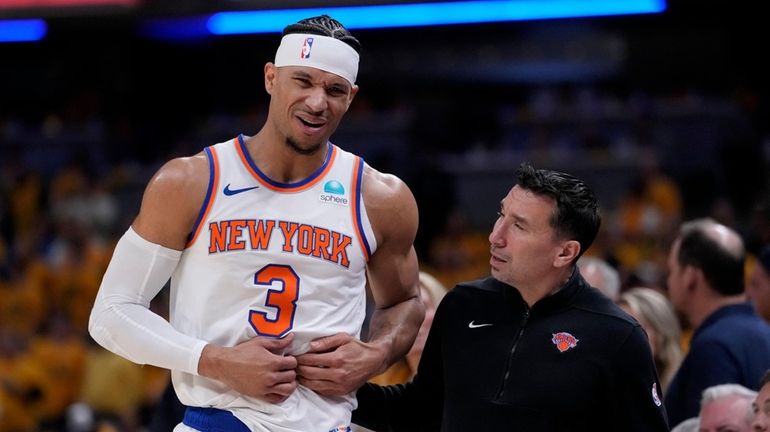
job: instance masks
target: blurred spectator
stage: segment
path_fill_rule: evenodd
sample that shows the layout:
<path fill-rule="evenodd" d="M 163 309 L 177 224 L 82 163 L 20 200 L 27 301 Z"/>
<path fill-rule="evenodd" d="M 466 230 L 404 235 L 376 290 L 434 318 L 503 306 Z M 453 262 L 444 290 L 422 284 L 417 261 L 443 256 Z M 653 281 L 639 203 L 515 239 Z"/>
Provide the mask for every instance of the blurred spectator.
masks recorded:
<path fill-rule="evenodd" d="M 757 253 L 763 246 L 770 245 L 770 197 L 766 197 L 754 204 L 749 216 L 747 239 L 747 249 L 752 252 Z"/>
<path fill-rule="evenodd" d="M 488 274 L 489 243 L 485 234 L 471 230 L 466 217 L 460 210 L 454 210 L 447 215 L 444 229 L 434 237 L 430 245 L 428 269 L 444 286 L 452 286 L 461 281 L 475 279 L 484 275 Z"/>
<path fill-rule="evenodd" d="M 590 286 L 596 288 L 613 301 L 617 301 L 621 286 L 620 276 L 617 270 L 607 262 L 599 258 L 590 256 L 583 256 L 577 262 L 580 272 L 583 277 Z"/>
<path fill-rule="evenodd" d="M 682 361 L 683 355 L 680 344 L 681 336 L 680 326 L 672 305 L 664 295 L 651 288 L 635 287 L 621 294 L 618 300 L 618 304 L 638 321 L 646 331 L 651 346 L 656 367 L 660 378 L 663 396 L 665 396 L 672 379 Z"/>
<path fill-rule="evenodd" d="M 655 237 L 663 235 L 676 227 L 682 212 L 682 200 L 678 185 L 661 169 L 657 156 L 653 150 L 645 148 L 641 155 L 638 176 L 630 190 L 626 200 L 621 203 L 620 212 L 624 232 L 634 235 L 647 235 Z"/>
<path fill-rule="evenodd" d="M 25 361 L 25 355 L 28 349 L 28 340 L 16 332 L 0 327 L 0 432 L 30 432 L 37 429 L 37 402 L 40 398 L 40 383 L 45 380 L 38 370 L 29 367 Z"/>
<path fill-rule="evenodd" d="M 39 420 L 43 428 L 62 429 L 65 421 L 64 414 L 67 407 L 76 401 L 83 377 L 83 370 L 85 362 L 85 347 L 82 337 L 82 332 L 77 331 L 65 315 L 55 312 L 46 322 L 46 327 L 43 333 L 32 339 L 28 354 L 24 360 L 29 366 L 38 370 L 44 380 L 40 385 Z"/>
<path fill-rule="evenodd" d="M 766 321 L 770 322 L 770 246 L 766 246 L 761 250 L 756 263 L 753 267 L 747 287 L 747 297 L 753 304 L 758 314 Z"/>
<path fill-rule="evenodd" d="M 107 188 L 107 179 L 94 177 L 89 174 L 87 169 L 80 165 L 74 164 L 64 169 L 51 180 L 50 205 L 52 221 L 58 224 L 68 224 L 73 223 L 83 227 L 88 231 L 90 235 L 102 241 L 106 240 L 119 216 L 117 200 L 109 192 Z"/>
<path fill-rule="evenodd" d="M 703 393 L 699 418 L 699 432 L 751 432 L 751 426 L 754 416 L 752 404 L 758 393 L 736 384 L 723 384 L 707 388 Z"/>
<path fill-rule="evenodd" d="M 665 254 L 662 247 L 669 239 L 681 219 L 682 211 L 682 201 L 679 186 L 660 168 L 657 156 L 652 149 L 645 149 L 642 154 L 637 176 L 620 200 L 616 213 L 615 227 L 619 237 L 614 249 L 614 253 L 623 268 L 635 274 L 644 284 L 658 285 L 657 276 L 661 273 L 659 269 L 665 263 Z"/>
<path fill-rule="evenodd" d="M 82 402 L 78 402 L 69 406 L 66 411 L 66 421 L 65 426 L 67 432 L 90 432 L 94 431 L 96 424 L 93 411 L 89 405 Z"/>
<path fill-rule="evenodd" d="M 109 261 L 111 250 L 96 240 L 87 226 L 75 219 L 71 219 L 57 224 L 54 231 L 54 237 L 47 249 L 46 259 L 50 274 L 50 279 L 47 289 L 49 297 L 49 302 L 65 312 L 76 328 L 85 331 L 90 313 L 90 306 L 93 302 L 100 285 L 102 277 Z"/>
<path fill-rule="evenodd" d="M 737 215 L 733 204 L 727 197 L 719 196 L 720 197 L 715 197 L 711 205 L 709 216 L 717 222 L 726 226 L 736 226 Z"/>
<path fill-rule="evenodd" d="M 49 305 L 45 290 L 48 285 L 49 273 L 47 267 L 38 259 L 30 261 L 25 259 L 17 263 L 14 275 L 6 281 L 0 280 L 0 328 L 15 332 L 26 338 L 30 338 L 40 329 L 48 315 Z"/>
<path fill-rule="evenodd" d="M 699 432 L 699 418 L 695 417 L 694 418 L 690 418 L 680 423 L 671 429 L 671 432 Z"/>
<path fill-rule="evenodd" d="M 753 410 L 755 414 L 755 418 L 752 424 L 753 431 L 760 432 L 765 432 L 770 431 L 770 369 L 763 376 L 759 384 L 760 388 L 759 392 L 753 404 Z"/>
<path fill-rule="evenodd" d="M 85 375 L 80 394 L 80 400 L 88 405 L 93 411 L 96 422 L 110 424 L 122 430 L 129 430 L 137 427 L 139 419 L 138 409 L 141 405 L 143 394 L 143 367 L 135 364 L 102 348 L 94 343 L 90 343 L 85 363 Z"/>
<path fill-rule="evenodd" d="M 64 414 L 66 407 L 76 400 L 78 389 L 82 380 L 83 354 L 82 339 L 74 331 L 63 315 L 54 313 L 45 324 L 44 332 L 32 338 L 10 329 L 0 329 L 0 399 L 4 408 L 4 413 L 0 418 L 0 431 L 5 432 L 48 430 L 64 430 Z"/>
<path fill-rule="evenodd" d="M 33 243 L 39 241 L 40 229 L 43 225 L 45 193 L 45 186 L 43 177 L 38 173 L 31 171 L 20 175 L 16 178 L 9 192 L 9 210 L 15 241 L 31 248 Z"/>
<path fill-rule="evenodd" d="M 687 319 L 695 330 L 689 352 L 675 376 L 666 394 L 665 401 L 670 423 L 675 424 L 698 414 L 698 397 L 705 388 L 719 384 L 734 383 L 755 389 L 761 375 L 770 367 L 770 326 L 756 315 L 751 305 L 745 302 L 744 289 L 744 271 L 745 251 L 741 237 L 733 230 L 708 219 L 700 219 L 683 224 L 669 254 L 669 274 L 667 282 L 672 303 Z"/>

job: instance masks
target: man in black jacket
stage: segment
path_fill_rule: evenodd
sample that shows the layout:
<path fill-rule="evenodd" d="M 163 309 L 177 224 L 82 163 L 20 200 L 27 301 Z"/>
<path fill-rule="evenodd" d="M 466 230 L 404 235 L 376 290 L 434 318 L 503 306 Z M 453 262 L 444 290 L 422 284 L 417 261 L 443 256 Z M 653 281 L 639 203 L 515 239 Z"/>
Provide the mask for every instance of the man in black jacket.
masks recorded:
<path fill-rule="evenodd" d="M 517 171 L 517 183 L 501 202 L 499 215 L 489 239 L 491 244 L 491 278 L 460 284 L 447 294 L 437 311 L 416 377 L 409 384 L 384 387 L 368 384 L 358 390 L 359 408 L 354 414 L 354 422 L 378 431 L 471 431 L 669 431 L 661 400 L 660 386 L 647 338 L 639 324 L 584 281 L 574 263 L 595 239 L 600 223 L 597 200 L 587 184 L 565 173 L 535 169 L 524 163 Z"/>

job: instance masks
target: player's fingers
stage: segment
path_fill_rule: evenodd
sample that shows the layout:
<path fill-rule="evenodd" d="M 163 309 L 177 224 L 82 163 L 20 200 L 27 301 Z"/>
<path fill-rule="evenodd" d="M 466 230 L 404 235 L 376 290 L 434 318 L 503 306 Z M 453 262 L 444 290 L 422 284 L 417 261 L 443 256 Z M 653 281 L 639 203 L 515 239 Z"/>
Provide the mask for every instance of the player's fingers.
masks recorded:
<path fill-rule="evenodd" d="M 280 356 L 276 361 L 276 370 L 293 370 L 297 368 L 298 362 L 297 358 L 293 356 L 285 355 L 287 356 Z"/>
<path fill-rule="evenodd" d="M 285 398 L 291 395 L 296 389 L 298 384 L 296 380 L 292 382 L 282 383 L 271 387 L 268 391 L 272 394 L 279 395 Z"/>
<path fill-rule="evenodd" d="M 291 333 L 282 338 L 265 338 L 262 342 L 264 348 L 276 354 L 283 354 L 283 350 L 289 346 L 292 342 L 295 334 Z"/>
<path fill-rule="evenodd" d="M 325 363 L 327 362 L 326 358 L 327 356 L 323 354 L 305 353 L 307 354 L 302 354 L 296 357 L 298 365 L 323 366 L 329 366 Z"/>
<path fill-rule="evenodd" d="M 316 365 L 299 365 L 296 370 L 297 374 L 298 381 L 300 378 L 308 380 L 330 380 L 332 373 L 329 368 L 314 366 Z"/>
<path fill-rule="evenodd" d="M 273 385 L 276 385 L 286 383 L 291 383 L 296 382 L 296 372 L 293 370 L 284 370 L 286 371 L 276 372 L 272 375 L 272 380 Z"/>
<path fill-rule="evenodd" d="M 337 334 L 316 339 L 311 342 L 309 352 L 322 353 L 331 351 L 346 343 L 352 339 L 350 335 L 346 333 L 337 333 Z"/>
<path fill-rule="evenodd" d="M 297 357 L 298 366 L 306 366 L 328 370 L 338 369 L 344 366 L 344 359 L 339 356 L 335 351 L 331 353 L 319 354 L 306 354 Z"/>

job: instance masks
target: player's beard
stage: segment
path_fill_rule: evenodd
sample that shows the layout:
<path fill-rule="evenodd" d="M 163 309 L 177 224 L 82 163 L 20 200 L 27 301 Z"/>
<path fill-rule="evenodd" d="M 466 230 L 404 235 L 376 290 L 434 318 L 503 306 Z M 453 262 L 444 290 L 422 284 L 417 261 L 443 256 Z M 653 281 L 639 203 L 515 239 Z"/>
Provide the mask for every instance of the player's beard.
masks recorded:
<path fill-rule="evenodd" d="M 288 147 L 297 153 L 303 155 L 311 155 L 317 153 L 320 149 L 323 144 L 319 142 L 308 147 L 302 147 L 294 141 L 291 137 L 286 137 L 286 143 Z"/>

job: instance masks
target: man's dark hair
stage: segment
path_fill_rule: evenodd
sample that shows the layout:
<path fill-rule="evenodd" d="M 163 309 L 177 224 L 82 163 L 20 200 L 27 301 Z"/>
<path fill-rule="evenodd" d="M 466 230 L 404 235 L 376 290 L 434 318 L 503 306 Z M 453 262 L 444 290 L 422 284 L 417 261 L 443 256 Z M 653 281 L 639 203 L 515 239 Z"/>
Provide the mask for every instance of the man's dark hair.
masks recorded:
<path fill-rule="evenodd" d="M 522 163 L 516 171 L 517 185 L 536 194 L 549 196 L 555 200 L 556 207 L 549 224 L 554 228 L 557 236 L 561 238 L 574 239 L 580 243 L 580 251 L 575 261 L 591 246 L 598 232 L 601 222 L 598 206 L 598 202 L 593 192 L 586 183 L 568 174 L 544 169 L 536 169 L 527 163 Z"/>
<path fill-rule="evenodd" d="M 677 259 L 681 267 L 692 266 L 698 268 L 715 291 L 724 296 L 738 295 L 744 292 L 744 272 L 745 252 L 737 253 L 729 250 L 713 238 L 707 234 L 707 230 L 714 222 L 707 219 L 700 219 L 683 224 L 680 230 L 680 247 Z"/>
<path fill-rule="evenodd" d="M 337 39 L 351 46 L 356 52 L 360 54 L 361 48 L 360 42 L 338 21 L 327 15 L 321 15 L 319 16 L 303 19 L 294 24 L 290 24 L 284 28 L 282 35 L 301 33 L 304 34 L 311 34 L 330 37 Z"/>

